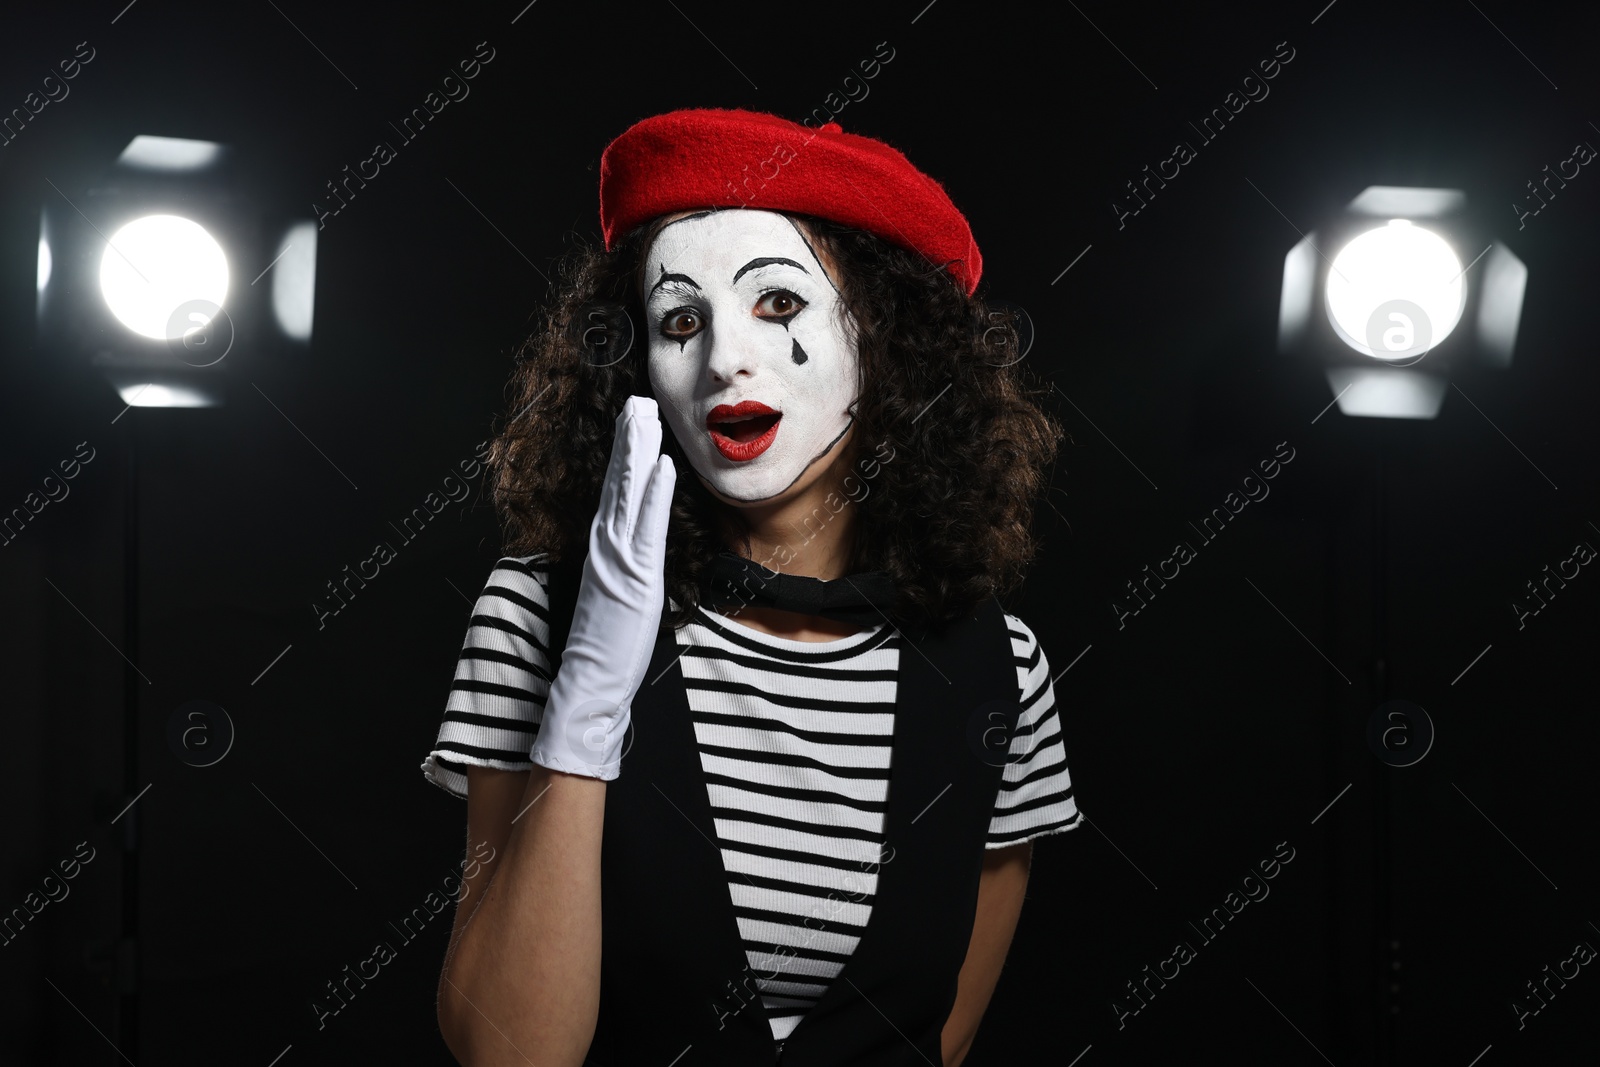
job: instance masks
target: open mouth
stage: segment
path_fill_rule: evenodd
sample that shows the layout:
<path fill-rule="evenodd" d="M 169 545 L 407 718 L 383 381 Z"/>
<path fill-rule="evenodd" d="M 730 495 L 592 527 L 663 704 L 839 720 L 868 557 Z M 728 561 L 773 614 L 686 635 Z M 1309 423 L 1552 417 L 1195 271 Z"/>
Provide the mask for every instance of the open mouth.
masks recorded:
<path fill-rule="evenodd" d="M 759 402 L 746 400 L 736 405 L 717 405 L 708 415 L 706 424 L 714 445 L 727 458 L 734 461 L 747 461 L 763 453 L 775 439 L 782 414 Z"/>
<path fill-rule="evenodd" d="M 712 431 L 741 444 L 748 443 L 758 439 L 776 425 L 781 414 L 748 416 L 743 418 L 722 421 L 712 425 Z"/>

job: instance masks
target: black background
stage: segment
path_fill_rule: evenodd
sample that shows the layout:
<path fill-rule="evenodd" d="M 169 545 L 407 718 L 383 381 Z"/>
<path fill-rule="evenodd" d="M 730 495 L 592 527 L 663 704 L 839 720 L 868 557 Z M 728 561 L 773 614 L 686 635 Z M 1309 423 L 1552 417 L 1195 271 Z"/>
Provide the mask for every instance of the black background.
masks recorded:
<path fill-rule="evenodd" d="M 0 156 L 0 510 L 8 513 L 85 440 L 96 458 L 1 554 L 6 753 L 0 911 L 10 912 L 82 840 L 98 855 L 0 954 L 0 1059 L 9 1064 L 449 1062 L 432 1010 L 448 919 L 442 916 L 319 1032 L 309 1001 L 460 865 L 465 807 L 422 780 L 473 598 L 499 553 L 499 527 L 482 491 L 448 509 L 321 630 L 310 604 L 494 431 L 513 349 L 548 289 L 540 273 L 574 239 L 597 240 L 597 158 L 608 140 L 641 117 L 682 106 L 749 107 L 801 119 L 885 40 L 896 54 L 838 122 L 894 144 L 948 188 L 983 248 L 985 294 L 1025 306 L 1037 329 L 1028 364 L 1060 387 L 1055 406 L 1070 435 L 1037 523 L 1045 545 L 1024 591 L 1007 604 L 1041 639 L 1056 682 L 1076 794 L 1092 825 L 1038 841 L 1028 903 L 969 1064 L 1188 1062 L 1573 1062 L 1592 1060 L 1600 982 L 1587 968 L 1519 1030 L 1510 1002 L 1583 939 L 1600 946 L 1594 858 L 1594 619 L 1600 581 L 1585 569 L 1519 631 L 1511 599 L 1596 530 L 1593 296 L 1598 179 L 1585 170 L 1521 230 L 1511 205 L 1580 141 L 1600 142 L 1593 16 L 1559 5 L 1489 3 L 1200 5 L 926 3 L 758 6 L 722 3 L 369 6 L 169 3 L 119 1 L 8 12 L 0 43 L 0 109 L 10 111 L 85 39 L 96 57 Z M 88 365 L 37 343 L 32 306 L 40 205 L 93 180 L 136 133 L 225 140 L 239 147 L 249 188 L 300 213 L 484 40 L 496 57 L 319 235 L 315 340 L 308 354 L 237 351 L 238 387 L 222 409 L 128 411 Z M 1435 421 L 1346 418 L 1315 365 L 1275 351 L 1283 254 L 1370 184 L 1457 187 L 1530 272 L 1511 368 L 1460 370 Z M 1120 230 L 1110 204 L 1283 41 L 1295 52 L 1269 89 Z M 1296 458 L 1122 630 L 1109 603 L 1284 441 Z M 120 832 L 140 832 L 142 1006 L 138 1047 L 123 1060 L 107 956 L 118 933 Z M 167 716 L 191 698 L 225 706 L 239 733 L 221 764 L 187 767 L 166 747 Z M 1438 737 L 1421 763 L 1391 769 L 1366 744 L 1368 716 L 1389 697 L 1424 706 Z M 1211 945 L 1188 929 L 1282 841 L 1296 857 Z M 125 648 L 137 649 L 141 800 L 120 822 L 122 690 Z M 137 438 L 141 623 L 135 642 L 123 630 L 123 507 Z M 1111 1001 L 1186 939 L 1199 957 L 1120 1029 Z"/>

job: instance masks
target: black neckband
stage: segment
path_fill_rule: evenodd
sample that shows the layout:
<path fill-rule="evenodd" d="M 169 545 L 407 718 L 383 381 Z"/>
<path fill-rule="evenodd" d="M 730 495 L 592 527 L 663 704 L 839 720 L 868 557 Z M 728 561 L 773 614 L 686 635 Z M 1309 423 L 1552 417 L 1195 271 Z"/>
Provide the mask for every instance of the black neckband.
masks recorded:
<path fill-rule="evenodd" d="M 762 606 L 828 618 L 863 626 L 892 621 L 898 590 L 886 572 L 879 570 L 856 573 L 827 582 L 813 577 L 775 572 L 727 550 L 716 555 L 700 577 L 704 604 L 711 608 Z"/>

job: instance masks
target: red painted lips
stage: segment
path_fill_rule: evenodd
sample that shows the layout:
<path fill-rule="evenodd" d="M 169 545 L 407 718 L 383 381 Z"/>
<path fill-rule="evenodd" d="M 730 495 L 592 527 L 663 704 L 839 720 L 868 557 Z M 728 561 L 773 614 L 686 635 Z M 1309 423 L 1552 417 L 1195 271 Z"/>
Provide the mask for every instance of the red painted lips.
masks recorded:
<path fill-rule="evenodd" d="M 706 424 L 714 444 L 724 457 L 733 461 L 748 461 L 762 454 L 775 439 L 782 414 L 757 401 L 746 400 L 734 405 L 719 404 L 707 415 Z"/>

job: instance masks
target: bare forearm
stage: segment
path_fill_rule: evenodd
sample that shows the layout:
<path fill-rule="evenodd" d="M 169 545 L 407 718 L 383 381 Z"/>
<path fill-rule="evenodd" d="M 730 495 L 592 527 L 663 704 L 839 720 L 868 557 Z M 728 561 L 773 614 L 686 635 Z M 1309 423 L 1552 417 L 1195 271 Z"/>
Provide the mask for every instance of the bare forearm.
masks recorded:
<path fill-rule="evenodd" d="M 534 766 L 508 840 L 493 865 L 488 884 L 446 964 L 440 994 L 446 1041 L 459 1060 L 468 1066 L 535 1063 L 542 1067 L 580 1066 L 592 1039 L 598 1010 L 601 937 L 600 857 L 606 782 Z"/>

